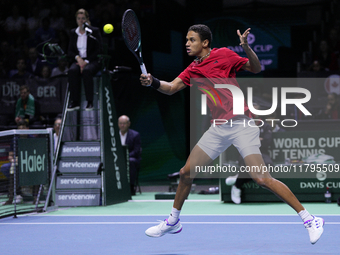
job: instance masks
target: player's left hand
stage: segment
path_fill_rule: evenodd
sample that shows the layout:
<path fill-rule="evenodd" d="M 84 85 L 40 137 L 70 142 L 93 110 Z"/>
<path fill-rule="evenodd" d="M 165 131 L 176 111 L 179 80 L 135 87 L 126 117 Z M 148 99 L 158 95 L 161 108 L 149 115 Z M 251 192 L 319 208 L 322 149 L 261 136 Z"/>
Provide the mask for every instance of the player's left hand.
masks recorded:
<path fill-rule="evenodd" d="M 248 28 L 241 36 L 240 30 L 237 30 L 237 35 L 239 36 L 240 40 L 240 45 L 248 45 L 247 36 L 249 35 L 251 28 Z"/>

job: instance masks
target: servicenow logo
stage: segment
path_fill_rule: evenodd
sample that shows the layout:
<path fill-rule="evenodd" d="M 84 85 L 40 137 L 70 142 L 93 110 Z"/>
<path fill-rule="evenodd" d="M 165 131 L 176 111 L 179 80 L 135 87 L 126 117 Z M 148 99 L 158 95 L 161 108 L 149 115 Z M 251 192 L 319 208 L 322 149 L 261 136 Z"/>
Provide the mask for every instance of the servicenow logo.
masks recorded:
<path fill-rule="evenodd" d="M 100 163 L 98 162 L 81 162 L 75 161 L 77 162 L 62 162 L 61 167 L 64 168 L 98 168 L 98 167 Z"/>
<path fill-rule="evenodd" d="M 82 152 L 99 152 L 100 150 L 100 146 L 83 147 L 77 146 L 75 147 L 64 147 L 63 149 L 63 153 L 68 153 L 77 152 L 81 153 Z"/>
<path fill-rule="evenodd" d="M 87 195 L 81 194 L 72 194 L 70 195 L 58 195 L 58 199 L 61 200 L 92 200 L 96 199 L 96 195 L 92 194 L 85 194 Z"/>
<path fill-rule="evenodd" d="M 60 180 L 60 184 L 64 185 L 73 184 L 83 185 L 84 184 L 97 184 L 99 180 L 100 179 L 93 179 L 95 178 L 89 179 L 83 179 L 75 178 L 72 178 L 68 179 L 62 179 Z"/>

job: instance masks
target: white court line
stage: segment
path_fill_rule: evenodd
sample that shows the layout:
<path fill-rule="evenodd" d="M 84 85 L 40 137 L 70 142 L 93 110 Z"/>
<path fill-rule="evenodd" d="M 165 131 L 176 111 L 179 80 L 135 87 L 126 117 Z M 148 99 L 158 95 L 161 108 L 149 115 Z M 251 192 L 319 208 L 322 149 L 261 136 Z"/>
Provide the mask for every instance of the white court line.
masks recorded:
<path fill-rule="evenodd" d="M 112 217 L 126 217 L 124 216 L 131 217 L 168 217 L 168 214 L 145 214 L 141 215 L 137 214 L 119 214 L 115 215 L 111 214 L 99 214 L 83 215 L 79 214 L 79 215 L 75 214 L 53 215 L 49 214 L 49 212 L 39 214 L 31 215 L 30 216 L 38 216 L 57 217 L 101 217 L 101 216 L 105 217 L 109 216 Z M 295 217 L 299 216 L 295 213 L 291 214 L 188 214 L 182 213 L 181 216 L 197 216 L 212 217 L 216 216 L 219 217 L 223 216 L 227 217 L 232 216 L 232 217 L 237 216 L 235 217 L 242 216 L 247 216 L 251 217 L 258 216 L 274 216 L 272 217 L 281 216 L 293 216 Z M 336 215 L 337 214 L 315 214 L 318 216 L 331 216 L 340 217 L 340 214 Z M 18 217 L 24 216 L 26 215 L 18 215 Z"/>
<path fill-rule="evenodd" d="M 22 222 L 24 223 L 0 223 L 0 225 L 137 225 L 154 224 L 158 222 L 44 222 L 26 223 Z M 300 225 L 303 223 L 299 222 L 180 222 L 184 225 L 188 225 L 190 224 L 197 225 Z M 325 224 L 330 225 L 340 225 L 340 222 L 328 222 Z"/>
<path fill-rule="evenodd" d="M 166 200 L 128 200 L 128 202 L 169 202 L 173 203 L 174 199 L 170 199 Z M 217 200 L 187 200 L 184 202 L 219 202 L 224 203 L 220 200 L 216 199 Z"/>

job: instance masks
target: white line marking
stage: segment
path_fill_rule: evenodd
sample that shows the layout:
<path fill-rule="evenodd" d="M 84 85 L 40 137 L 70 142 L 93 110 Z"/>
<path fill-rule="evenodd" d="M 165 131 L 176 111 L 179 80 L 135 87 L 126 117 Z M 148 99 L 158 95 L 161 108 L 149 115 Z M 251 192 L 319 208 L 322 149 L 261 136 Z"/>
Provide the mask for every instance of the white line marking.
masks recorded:
<path fill-rule="evenodd" d="M 164 217 L 169 215 L 167 214 L 145 214 L 141 215 L 137 214 L 116 214 L 118 215 L 110 214 L 96 214 L 86 215 L 78 214 L 80 215 L 74 214 L 55 215 L 47 214 L 37 214 L 31 216 L 35 216 L 62 217 L 102 217 L 100 216 L 106 217 L 110 216 L 115 217 L 145 217 L 155 216 Z M 226 217 L 233 216 L 231 217 L 245 216 L 249 217 L 258 216 L 270 216 L 274 217 L 278 216 L 292 216 L 297 217 L 298 215 L 294 213 L 295 214 L 189 214 L 181 213 L 181 216 L 194 216 L 215 217 L 219 217 L 223 216 Z M 314 215 L 321 216 L 331 216 L 340 217 L 340 215 L 338 214 L 316 214 Z M 19 218 L 22 215 L 18 215 Z"/>
<path fill-rule="evenodd" d="M 157 222 L 43 222 L 27 223 L 21 222 L 23 223 L 0 223 L 0 225 L 132 225 L 157 224 Z M 191 224 L 196 225 L 302 225 L 302 223 L 300 222 L 182 222 L 183 225 L 187 225 Z M 327 225 L 340 225 L 340 222 L 326 222 Z"/>
<path fill-rule="evenodd" d="M 167 200 L 163 199 L 165 200 L 128 200 L 128 202 L 169 202 L 173 203 L 174 199 L 165 199 Z M 187 200 L 184 202 L 221 202 L 222 204 L 222 201 L 218 200 Z"/>

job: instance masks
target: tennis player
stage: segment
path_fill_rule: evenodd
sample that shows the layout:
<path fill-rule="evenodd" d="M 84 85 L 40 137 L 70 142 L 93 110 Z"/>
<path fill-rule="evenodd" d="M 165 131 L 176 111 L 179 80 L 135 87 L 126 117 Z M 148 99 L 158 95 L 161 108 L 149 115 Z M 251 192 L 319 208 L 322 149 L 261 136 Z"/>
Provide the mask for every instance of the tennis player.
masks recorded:
<path fill-rule="evenodd" d="M 213 119 L 231 119 L 235 125 L 212 125 L 204 134 L 192 150 L 185 165 L 180 171 L 180 179 L 170 217 L 158 225 L 147 229 L 144 233 L 151 237 L 160 237 L 167 233 L 174 234 L 182 231 L 179 215 L 185 200 L 189 194 L 193 180 L 190 176 L 190 170 L 197 166 L 204 166 L 209 164 L 232 144 L 238 149 L 247 166 L 255 166 L 259 169 L 265 165 L 260 151 L 259 128 L 237 124 L 252 122 L 251 115 L 247 105 L 244 106 L 245 115 L 233 115 L 232 102 L 232 94 L 226 89 L 219 89 L 222 105 L 220 109 L 208 101 L 207 103 L 212 115 Z M 257 56 L 248 44 L 247 39 L 250 32 L 250 27 L 242 34 L 237 30 L 241 45 L 248 58 L 244 58 L 227 48 L 211 48 L 212 34 L 207 26 L 199 24 L 189 27 L 186 39 L 186 48 L 188 55 L 196 58 L 180 75 L 171 82 L 161 81 L 149 74 L 140 76 L 140 81 L 143 86 L 150 86 L 164 94 L 171 95 L 193 84 L 189 83 L 191 78 L 204 78 L 208 79 L 221 78 L 236 78 L 236 71 L 245 70 L 258 74 L 261 70 L 261 66 Z M 249 173 L 257 184 L 271 191 L 294 209 L 300 216 L 308 233 L 312 244 L 317 242 L 323 232 L 324 220 L 311 214 L 305 209 L 287 186 L 274 178 L 267 172 L 258 171 Z M 209 84 L 200 84 L 204 89 L 209 89 Z M 253 122 L 252 126 L 256 126 Z"/>

